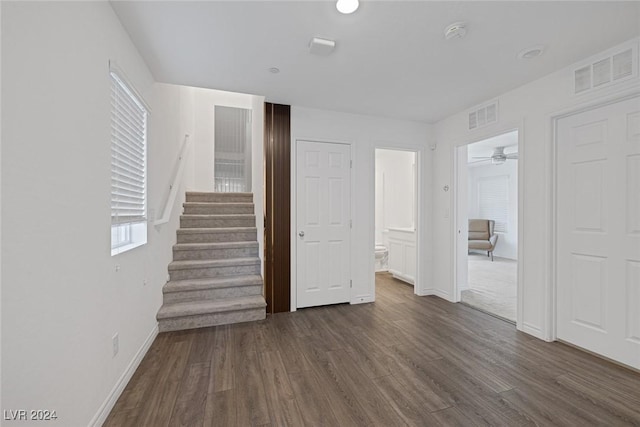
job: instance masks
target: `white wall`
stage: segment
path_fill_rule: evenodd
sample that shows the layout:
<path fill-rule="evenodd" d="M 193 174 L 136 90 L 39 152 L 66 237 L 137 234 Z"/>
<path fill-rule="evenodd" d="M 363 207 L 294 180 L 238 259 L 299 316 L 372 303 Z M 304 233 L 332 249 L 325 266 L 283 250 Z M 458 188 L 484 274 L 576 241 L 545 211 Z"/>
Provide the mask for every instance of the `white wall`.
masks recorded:
<path fill-rule="evenodd" d="M 516 260 L 517 256 L 518 204 L 518 160 L 509 160 L 500 165 L 492 165 L 489 161 L 481 164 L 469 165 L 468 172 L 468 201 L 468 218 L 480 218 L 479 211 L 479 200 L 478 187 L 480 179 L 500 176 L 505 177 L 508 181 L 508 219 L 506 232 L 498 232 L 498 238 L 494 254 L 496 256 Z"/>
<path fill-rule="evenodd" d="M 468 117 L 466 110 L 438 122 L 435 126 L 435 135 L 438 146 L 434 159 L 434 214 L 433 218 L 434 244 L 438 249 L 433 251 L 434 285 L 438 294 L 453 301 L 453 250 L 454 232 L 450 212 L 454 195 L 443 190 L 443 186 L 453 183 L 453 153 L 456 146 L 478 141 L 518 128 L 520 132 L 519 159 L 520 174 L 524 190 L 522 212 L 524 223 L 519 225 L 523 232 L 521 236 L 523 250 L 519 252 L 519 266 L 523 274 L 519 287 L 525 305 L 518 310 L 518 328 L 543 339 L 551 339 L 551 250 L 551 209 L 552 203 L 551 180 L 553 170 L 551 144 L 552 140 L 551 117 L 557 113 L 584 106 L 599 100 L 636 89 L 640 86 L 637 78 L 606 89 L 602 89 L 579 96 L 574 96 L 572 82 L 574 67 L 568 67 L 497 97 L 499 104 L 499 122 L 473 131 L 467 131 Z"/>
<path fill-rule="evenodd" d="M 107 400 L 141 349 L 157 330 L 156 313 L 160 306 L 179 212 L 176 208 L 170 223 L 158 229 L 149 225 L 148 244 L 117 256 L 110 257 L 110 84 L 108 61 L 113 58 L 152 107 L 148 140 L 148 175 L 149 209 L 160 210 L 184 132 L 191 131 L 179 123 L 181 101 L 177 90 L 168 86 L 154 84 L 152 76 L 107 2 L 17 2 L 2 4 L 2 198 L 2 385 L 3 409 L 33 408 L 57 410 L 58 419 L 46 425 L 85 426 L 98 421 L 108 408 Z M 120 354 L 112 357 L 112 336 L 119 332 Z M 37 422 L 8 422 L 4 425 L 41 425 Z"/>
<path fill-rule="evenodd" d="M 432 152 L 428 149 L 432 136 L 431 126 L 421 123 L 342 113 L 293 106 L 291 110 L 292 156 L 292 228 L 291 232 L 292 252 L 292 266 L 296 266 L 295 251 L 296 245 L 295 178 L 296 140 L 310 140 L 332 142 L 344 142 L 352 144 L 353 175 L 352 212 L 353 225 L 352 236 L 352 271 L 353 285 L 351 303 L 369 302 L 374 300 L 375 278 L 374 274 L 375 216 L 375 178 L 374 169 L 376 148 L 403 148 L 417 151 L 420 188 L 422 203 L 419 209 L 424 226 L 419 228 L 418 238 L 422 249 L 419 261 L 421 283 L 416 286 L 416 292 L 423 294 L 431 293 L 430 237 L 428 227 L 430 222 L 431 176 L 431 158 Z M 295 268 L 292 268 L 292 307 L 295 308 Z"/>
<path fill-rule="evenodd" d="M 252 96 L 252 188 L 254 204 L 254 212 L 256 216 L 256 222 L 259 250 L 258 254 L 261 261 L 261 273 L 264 278 L 264 238 L 264 220 L 265 216 L 264 207 L 264 191 L 265 186 L 264 167 L 264 144 L 265 98 L 262 96 Z"/>
<path fill-rule="evenodd" d="M 2 363 L 2 351 L 1 347 L 2 339 L 2 304 L 0 303 L 0 408 L 5 408 L 2 404 L 2 388 L 1 384 L 3 384 Z M 2 16 L 2 2 L 0 2 L 0 95 L 2 92 L 2 40 L 1 42 L 2 34 L 1 28 Z M 2 185 L 2 130 L 2 102 L 0 102 L 0 189 Z M 2 301 L 2 264 L 0 261 L 0 302 Z M 0 224 L 2 224 L 2 195 L 0 190 Z M 2 259 L 2 246 L 0 243 L 0 260 Z M 2 242 L 2 229 L 0 226 L 0 242 Z"/>
<path fill-rule="evenodd" d="M 215 141 L 214 122 L 215 118 L 214 113 L 215 105 L 253 110 L 253 99 L 251 95 L 201 88 L 189 88 L 193 96 L 194 108 L 194 129 L 192 140 L 194 147 L 194 155 L 191 169 L 192 175 L 189 181 L 190 185 L 189 189 L 195 191 L 214 191 L 214 147 Z M 256 112 L 252 112 L 252 124 L 257 122 Z M 252 134 L 252 140 L 255 141 L 257 136 Z M 253 169 L 251 173 L 257 173 Z"/>
<path fill-rule="evenodd" d="M 409 151 L 378 149 L 375 153 L 375 242 L 388 245 L 388 228 L 415 228 L 415 153 Z"/>

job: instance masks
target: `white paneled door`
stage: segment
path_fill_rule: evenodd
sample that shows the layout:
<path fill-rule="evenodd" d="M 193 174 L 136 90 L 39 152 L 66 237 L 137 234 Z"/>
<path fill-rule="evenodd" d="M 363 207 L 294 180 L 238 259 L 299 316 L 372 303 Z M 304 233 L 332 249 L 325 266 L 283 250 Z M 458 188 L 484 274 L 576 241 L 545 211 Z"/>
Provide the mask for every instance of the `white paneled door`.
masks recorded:
<path fill-rule="evenodd" d="M 350 254 L 351 216 L 350 211 L 351 195 L 350 174 L 351 162 L 349 145 L 306 141 L 297 141 L 296 197 L 297 223 L 296 268 L 297 308 L 350 302 Z"/>
<path fill-rule="evenodd" d="M 567 117 L 558 121 L 557 169 L 557 334 L 558 338 L 636 368 L 640 368 L 640 98 L 636 97 L 631 99 Z"/>

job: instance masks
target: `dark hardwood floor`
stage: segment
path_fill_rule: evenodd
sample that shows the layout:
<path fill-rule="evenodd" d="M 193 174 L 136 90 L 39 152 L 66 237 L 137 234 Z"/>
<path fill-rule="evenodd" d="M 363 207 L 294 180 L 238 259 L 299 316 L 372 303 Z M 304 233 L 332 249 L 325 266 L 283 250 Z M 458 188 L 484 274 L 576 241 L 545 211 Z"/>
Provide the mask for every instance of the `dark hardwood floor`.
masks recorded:
<path fill-rule="evenodd" d="M 640 374 L 560 343 L 546 343 L 519 332 L 510 324 L 460 304 L 452 304 L 436 297 L 415 297 L 410 287 L 385 275 L 378 275 L 376 300 L 374 304 L 328 306 L 272 315 L 264 321 L 160 334 L 124 391 L 106 422 L 105 426 L 358 426 L 362 425 L 485 426 L 543 425 L 548 426 L 613 426 L 640 425 Z"/>

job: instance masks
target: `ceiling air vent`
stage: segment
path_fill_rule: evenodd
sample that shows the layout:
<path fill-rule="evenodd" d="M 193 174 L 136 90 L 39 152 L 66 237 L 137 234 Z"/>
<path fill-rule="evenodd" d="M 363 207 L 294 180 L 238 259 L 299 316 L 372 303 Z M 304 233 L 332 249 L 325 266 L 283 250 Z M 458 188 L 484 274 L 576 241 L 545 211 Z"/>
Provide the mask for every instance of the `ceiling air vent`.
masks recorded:
<path fill-rule="evenodd" d="M 618 50 L 595 58 L 574 71 L 574 94 L 580 94 L 604 87 L 612 85 L 637 75 L 637 44 L 630 48 L 628 44 L 623 50 Z"/>
<path fill-rule="evenodd" d="M 482 107 L 473 109 L 469 114 L 468 129 L 471 130 L 483 127 L 490 124 L 496 123 L 498 120 L 498 105 L 497 101 L 491 102 L 493 103 L 483 105 Z"/>

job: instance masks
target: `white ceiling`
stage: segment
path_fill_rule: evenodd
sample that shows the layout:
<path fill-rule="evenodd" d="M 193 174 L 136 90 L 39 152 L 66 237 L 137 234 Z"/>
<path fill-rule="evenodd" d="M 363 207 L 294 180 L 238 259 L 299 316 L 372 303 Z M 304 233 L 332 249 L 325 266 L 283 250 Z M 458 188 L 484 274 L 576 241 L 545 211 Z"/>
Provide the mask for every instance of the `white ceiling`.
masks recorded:
<path fill-rule="evenodd" d="M 518 153 L 518 131 L 514 131 L 507 133 L 474 143 L 467 145 L 468 163 L 477 163 L 481 161 L 473 157 L 489 157 L 493 154 L 495 147 L 505 147 L 504 154 Z"/>
<path fill-rule="evenodd" d="M 114 9 L 158 81 L 261 95 L 271 102 L 428 122 L 433 122 L 484 101 L 640 34 L 640 2 L 593 1 L 467 2 L 403 1 L 362 1 L 359 10 L 351 15 L 338 14 L 333 1 L 162 1 L 111 1 Z M 307 44 L 313 36 L 336 40 L 336 50 L 329 56 L 310 55 Z M 443 37 L 444 28 L 454 21 L 467 21 L 467 38 L 447 41 Z M 545 45 L 546 51 L 542 57 L 526 61 L 517 59 L 518 51 L 534 45 Z M 281 73 L 273 74 L 267 70 L 271 67 L 279 68 Z"/>

